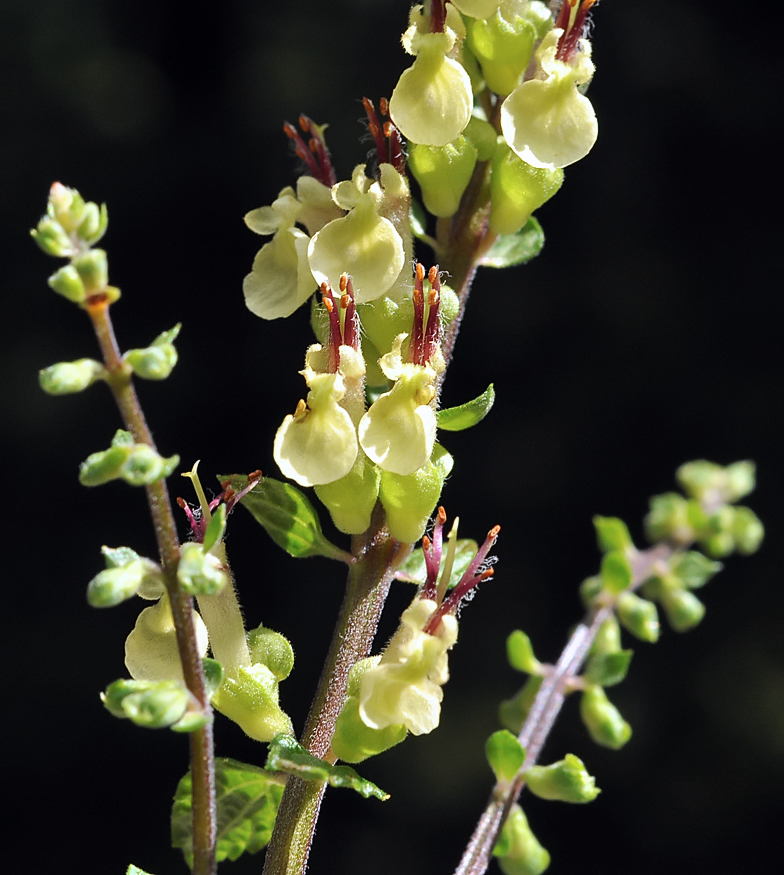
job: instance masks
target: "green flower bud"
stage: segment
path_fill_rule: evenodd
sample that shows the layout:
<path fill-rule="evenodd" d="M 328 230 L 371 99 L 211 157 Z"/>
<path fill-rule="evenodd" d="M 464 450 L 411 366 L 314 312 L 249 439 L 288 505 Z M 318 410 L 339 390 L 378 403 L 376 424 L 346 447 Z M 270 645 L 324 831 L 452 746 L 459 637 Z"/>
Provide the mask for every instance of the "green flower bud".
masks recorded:
<path fill-rule="evenodd" d="M 463 194 L 471 178 L 477 158 L 475 149 L 469 140 L 461 135 L 454 141 L 443 146 L 412 145 L 409 152 L 408 165 L 421 188 L 425 206 L 429 212 L 438 217 L 448 217 L 456 212 Z"/>
<path fill-rule="evenodd" d="M 179 456 L 176 455 L 168 458 L 163 458 L 152 448 L 145 444 L 135 444 L 120 468 L 118 476 L 133 486 L 139 486 L 148 485 L 159 479 L 164 479 L 171 475 L 179 463 Z"/>
<path fill-rule="evenodd" d="M 678 632 L 687 631 L 699 624 L 705 613 L 705 606 L 693 593 L 687 590 L 673 587 L 665 586 L 662 591 L 660 601 L 671 627 Z"/>
<path fill-rule="evenodd" d="M 135 374 L 144 379 L 161 380 L 169 376 L 177 362 L 178 355 L 173 343 L 179 332 L 180 328 L 179 324 L 169 331 L 164 332 L 155 339 L 150 347 L 130 350 L 124 354 L 123 358 L 132 368 Z"/>
<path fill-rule="evenodd" d="M 361 679 L 366 669 L 376 666 L 381 658 L 381 654 L 360 660 L 350 669 L 347 685 L 347 697 L 337 721 L 331 745 L 332 752 L 340 759 L 350 763 L 357 763 L 391 748 L 405 739 L 407 730 L 404 724 L 393 724 L 380 729 L 372 729 L 359 716 L 359 696 Z"/>
<path fill-rule="evenodd" d="M 580 704 L 580 712 L 582 720 L 594 742 L 602 746 L 617 750 L 624 746 L 631 737 L 632 730 L 629 724 L 624 720 L 616 707 L 610 702 L 601 686 L 595 685 L 589 685 L 582 694 Z"/>
<path fill-rule="evenodd" d="M 643 641 L 654 643 L 658 640 L 660 629 L 656 605 L 652 602 L 633 593 L 624 592 L 619 595 L 616 605 L 617 614 L 622 626 L 634 636 Z"/>
<path fill-rule="evenodd" d="M 628 588 L 633 580 L 633 574 L 630 562 L 625 552 L 620 550 L 613 550 L 604 554 L 601 564 L 600 577 L 604 588 L 613 593 L 619 593 Z"/>
<path fill-rule="evenodd" d="M 379 498 L 386 512 L 386 522 L 392 536 L 398 540 L 407 543 L 415 543 L 422 535 L 432 512 L 438 501 L 445 480 L 453 466 L 452 456 L 438 444 L 435 444 L 431 459 L 420 469 L 409 475 L 400 475 L 382 470 L 380 482 Z"/>
<path fill-rule="evenodd" d="M 756 465 L 750 461 L 741 461 L 727 466 L 724 470 L 725 483 L 724 488 L 724 493 L 728 502 L 734 503 L 752 492 L 755 488 Z"/>
<path fill-rule="evenodd" d="M 506 4 L 485 20 L 471 18 L 467 22 L 467 43 L 480 65 L 488 88 L 504 97 L 515 88 L 530 62 L 537 37 L 535 24 L 516 12 L 518 8 Z"/>
<path fill-rule="evenodd" d="M 621 639 L 620 626 L 618 620 L 613 613 L 602 624 L 597 632 L 592 645 L 590 653 L 597 656 L 607 655 L 616 653 L 621 650 Z"/>
<path fill-rule="evenodd" d="M 129 719 L 137 725 L 147 728 L 165 728 L 177 722 L 184 716 L 190 701 L 190 694 L 182 681 L 173 680 L 155 681 L 118 680 L 111 684 L 101 698 L 106 708 L 115 716 Z"/>
<path fill-rule="evenodd" d="M 550 865 L 550 855 L 540 844 L 530 829 L 527 819 L 519 805 L 515 804 L 512 808 L 502 830 L 493 852 L 504 875 L 541 875 Z"/>
<path fill-rule="evenodd" d="M 226 675 L 222 685 L 213 697 L 212 705 L 225 716 L 238 724 L 249 737 L 264 742 L 269 742 L 280 732 L 292 734 L 292 725 L 290 719 L 281 709 L 278 702 L 278 682 L 274 674 L 266 665 L 256 664 L 248 667 L 234 666 L 224 668 Z"/>
<path fill-rule="evenodd" d="M 594 600 L 603 590 L 602 578 L 597 575 L 585 579 L 581 584 L 579 590 L 581 599 L 585 608 L 590 608 Z"/>
<path fill-rule="evenodd" d="M 725 483 L 724 469 L 720 465 L 703 460 L 683 464 L 676 472 L 676 479 L 685 492 L 694 498 L 701 500 L 712 494 L 719 495 Z"/>
<path fill-rule="evenodd" d="M 288 677 L 294 665 L 294 654 L 291 643 L 281 634 L 262 625 L 248 633 L 247 638 L 250 656 L 253 663 L 261 663 L 269 668 L 277 680 L 281 681 Z"/>
<path fill-rule="evenodd" d="M 39 371 L 39 384 L 44 391 L 51 395 L 61 395 L 75 393 L 82 391 L 98 380 L 106 378 L 106 371 L 103 365 L 96 360 L 85 358 L 71 362 L 61 362 Z"/>
<path fill-rule="evenodd" d="M 735 549 L 734 531 L 736 516 L 736 508 L 726 505 L 709 515 L 697 535 L 699 543 L 703 550 L 711 556 L 717 558 L 722 558 L 731 554 Z"/>
<path fill-rule="evenodd" d="M 514 234 L 523 227 L 533 213 L 555 194 L 563 183 L 564 174 L 561 168 L 534 167 L 520 158 L 500 139 L 495 155 L 491 179 L 491 207 L 489 223 L 492 230 L 499 234 Z"/>
<path fill-rule="evenodd" d="M 651 542 L 670 540 L 681 543 L 688 543 L 694 540 L 695 535 L 694 530 L 689 518 L 689 511 L 687 500 L 679 494 L 674 492 L 655 496 L 650 499 L 650 509 L 644 521 L 646 535 Z"/>
<path fill-rule="evenodd" d="M 380 480 L 380 471 L 363 453 L 358 453 L 351 471 L 342 478 L 327 484 L 315 486 L 315 493 L 329 511 L 335 526 L 341 531 L 348 534 L 359 534 L 367 531 L 370 524 L 370 518 L 378 496 Z"/>
<path fill-rule="evenodd" d="M 204 552 L 202 545 L 194 542 L 189 542 L 182 545 L 180 552 L 180 559 L 177 571 L 177 579 L 182 589 L 190 595 L 215 595 L 227 586 L 231 581 L 224 565 L 218 557 L 213 554 Z"/>
<path fill-rule="evenodd" d="M 764 537 L 764 526 L 754 512 L 743 506 L 735 508 L 735 518 L 733 526 L 733 535 L 737 551 L 743 555 L 750 555 L 757 551 Z"/>
<path fill-rule="evenodd" d="M 88 603 L 93 607 L 110 607 L 118 604 L 132 597 L 137 593 L 144 576 L 144 567 L 141 560 L 137 559 L 120 567 L 111 567 L 104 570 L 94 577 L 88 585 L 87 596 Z"/>
<path fill-rule="evenodd" d="M 499 707 L 499 718 L 502 725 L 511 732 L 518 734 L 522 728 L 541 685 L 543 680 L 542 676 L 532 675 L 519 692 L 511 699 L 502 701 Z"/>
<path fill-rule="evenodd" d="M 133 439 L 129 432 L 118 430 L 113 440 L 110 449 L 93 453 L 81 464 L 79 476 L 80 483 L 85 486 L 95 486 L 103 484 L 120 477 L 122 468 L 134 448 Z"/>
<path fill-rule="evenodd" d="M 38 224 L 37 228 L 31 231 L 31 235 L 40 248 L 47 254 L 56 257 L 70 257 L 75 254 L 76 248 L 68 233 L 62 227 L 59 223 L 45 216 Z"/>
<path fill-rule="evenodd" d="M 616 652 L 601 654 L 592 653 L 589 658 L 584 677 L 586 681 L 606 687 L 615 685 L 621 682 L 626 676 L 633 653 L 633 650 L 620 650 Z"/>
<path fill-rule="evenodd" d="M 72 302 L 81 304 L 86 299 L 87 295 L 84 285 L 81 278 L 75 268 L 70 263 L 56 271 L 48 280 L 48 285 L 56 292 Z"/>
<path fill-rule="evenodd" d="M 595 785 L 595 779 L 587 771 L 582 761 L 572 754 L 567 754 L 564 759 L 549 766 L 533 766 L 524 773 L 528 788 L 535 795 L 543 799 L 575 803 L 588 803 L 597 797 L 600 791 Z"/>
<path fill-rule="evenodd" d="M 47 214 L 50 218 L 59 223 L 66 233 L 71 234 L 79 227 L 84 217 L 85 204 L 84 200 L 76 189 L 69 188 L 57 182 L 51 186 L 47 207 Z"/>
<path fill-rule="evenodd" d="M 108 264 L 105 250 L 95 249 L 79 255 L 73 259 L 72 264 L 81 279 L 87 296 L 104 291 L 108 283 Z"/>
<path fill-rule="evenodd" d="M 98 242 L 104 236 L 108 223 L 108 216 L 106 205 L 102 204 L 100 209 L 96 203 L 89 202 L 84 205 L 84 209 L 80 223 L 76 233 L 79 238 L 87 244 L 91 246 Z"/>

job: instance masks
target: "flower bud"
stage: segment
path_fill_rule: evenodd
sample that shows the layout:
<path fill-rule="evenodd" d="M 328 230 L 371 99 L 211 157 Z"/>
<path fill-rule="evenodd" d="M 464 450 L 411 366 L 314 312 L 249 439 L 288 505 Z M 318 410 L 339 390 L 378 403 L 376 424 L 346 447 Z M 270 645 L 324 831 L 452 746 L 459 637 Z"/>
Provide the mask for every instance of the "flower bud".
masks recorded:
<path fill-rule="evenodd" d="M 189 542 L 182 545 L 180 552 L 180 559 L 177 570 L 177 579 L 183 591 L 191 595 L 208 596 L 216 594 L 230 584 L 229 575 L 220 559 L 212 553 L 204 552 L 203 545 L 193 542 Z"/>
<path fill-rule="evenodd" d="M 246 634 L 252 663 L 260 663 L 268 667 L 278 681 L 281 681 L 288 677 L 293 667 L 294 661 L 294 654 L 291 643 L 281 634 L 262 625 Z"/>
<path fill-rule="evenodd" d="M 147 728 L 164 728 L 173 725 L 184 716 L 190 701 L 190 694 L 182 681 L 168 680 L 153 682 L 126 680 L 120 680 L 111 684 L 101 697 L 105 706 L 114 716 L 128 718 L 137 725 Z"/>
<path fill-rule="evenodd" d="M 104 236 L 108 223 L 108 216 L 105 203 L 99 208 L 96 203 L 89 202 L 84 205 L 84 210 L 82 214 L 81 221 L 76 232 L 78 237 L 87 244 L 91 246 L 98 242 Z"/>
<path fill-rule="evenodd" d="M 367 669 L 377 666 L 382 656 L 378 655 L 359 660 L 350 670 L 347 683 L 347 697 L 336 723 L 335 733 L 331 742 L 331 749 L 337 758 L 350 763 L 357 763 L 391 748 L 405 739 L 407 730 L 404 724 L 393 724 L 380 729 L 371 728 L 361 718 L 359 712 L 359 694 L 362 677 Z"/>
<path fill-rule="evenodd" d="M 740 461 L 724 468 L 724 475 L 725 479 L 724 492 L 727 501 L 733 503 L 745 497 L 755 489 L 755 481 L 756 465 L 750 461 Z"/>
<path fill-rule="evenodd" d="M 269 742 L 280 732 L 289 734 L 293 731 L 290 719 L 281 709 L 278 702 L 278 680 L 270 669 L 265 665 L 258 663 L 247 667 L 238 666 L 224 667 L 226 674 L 223 683 L 213 697 L 212 704 L 214 708 L 239 725 L 248 736 L 262 742 Z"/>
<path fill-rule="evenodd" d="M 601 656 L 617 653 L 621 650 L 621 639 L 620 626 L 618 620 L 613 613 L 605 620 L 599 628 L 595 637 L 590 651 L 592 655 Z"/>
<path fill-rule="evenodd" d="M 451 471 L 453 464 L 452 456 L 439 445 L 435 444 L 431 459 L 416 472 L 408 475 L 401 475 L 382 470 L 380 482 L 379 498 L 386 512 L 386 522 L 392 536 L 398 540 L 407 543 L 415 543 L 422 535 L 440 496 L 444 481 Z"/>
<path fill-rule="evenodd" d="M 582 720 L 594 742 L 602 746 L 617 750 L 624 746 L 631 737 L 632 730 L 629 724 L 624 720 L 616 707 L 610 702 L 601 686 L 595 685 L 589 685 L 582 694 L 580 704 L 580 712 Z"/>
<path fill-rule="evenodd" d="M 644 520 L 646 535 L 650 541 L 655 542 L 666 540 L 671 540 L 682 543 L 688 543 L 694 540 L 694 529 L 689 519 L 687 499 L 677 493 L 672 492 L 652 497 L 650 501 L 650 509 Z"/>
<path fill-rule="evenodd" d="M 678 632 L 685 632 L 699 624 L 705 613 L 705 606 L 692 592 L 679 588 L 667 586 L 662 588 L 660 601 L 671 627 Z"/>
<path fill-rule="evenodd" d="M 563 183 L 564 174 L 562 169 L 535 167 L 521 159 L 502 141 L 496 150 L 491 179 L 491 197 L 490 228 L 498 234 L 513 234 L 522 228 L 535 210 L 539 208 L 557 192 Z"/>
<path fill-rule="evenodd" d="M 44 217 L 39 222 L 37 228 L 31 231 L 31 235 L 37 244 L 46 254 L 56 257 L 70 257 L 76 252 L 76 248 L 68 233 L 62 227 L 59 223 L 48 217 Z"/>
<path fill-rule="evenodd" d="M 504 824 L 500 835 L 493 850 L 493 855 L 498 859 L 499 867 L 505 875 L 540 875 L 549 867 L 550 855 L 540 844 L 530 829 L 527 819 L 519 805 L 514 804 Z"/>
<path fill-rule="evenodd" d="M 420 186 L 425 206 L 429 212 L 438 217 L 448 217 L 456 212 L 463 194 L 471 178 L 476 162 L 476 150 L 468 139 L 462 135 L 452 142 L 440 147 L 414 144 L 409 151 L 408 166 Z"/>
<path fill-rule="evenodd" d="M 764 526 L 754 512 L 744 506 L 735 508 L 735 519 L 733 525 L 733 534 L 736 550 L 743 555 L 750 555 L 757 551 L 764 537 Z"/>
<path fill-rule="evenodd" d="M 476 16 L 477 20 L 468 20 L 467 25 L 467 43 L 480 65 L 489 90 L 504 97 L 516 88 L 531 59 L 537 35 L 535 24 L 525 16 L 516 13 L 523 6 L 506 5 L 491 16 Z"/>
<path fill-rule="evenodd" d="M 527 786 L 532 793 L 542 799 L 576 803 L 587 803 L 596 798 L 600 791 L 595 785 L 595 779 L 587 771 L 582 761 L 572 754 L 567 754 L 564 759 L 549 766 L 534 766 L 526 770 L 524 774 Z"/>
<path fill-rule="evenodd" d="M 94 577 L 88 585 L 87 596 L 88 603 L 93 607 L 111 607 L 133 597 L 137 592 L 144 576 L 144 566 L 138 557 L 136 560 L 122 566 L 107 568 Z"/>
<path fill-rule="evenodd" d="M 72 302 L 81 304 L 86 299 L 87 295 L 84 285 L 81 278 L 75 268 L 70 263 L 56 271 L 48 280 L 48 285 L 56 292 Z"/>
<path fill-rule="evenodd" d="M 178 355 L 173 343 L 179 332 L 180 328 L 179 324 L 174 328 L 159 335 L 148 348 L 132 349 L 125 353 L 123 358 L 132 368 L 135 374 L 144 379 L 159 380 L 167 378 L 171 373 L 178 360 Z"/>
<path fill-rule="evenodd" d="M 135 444 L 120 467 L 118 476 L 133 486 L 146 486 L 159 479 L 164 479 L 171 475 L 179 463 L 179 456 L 176 455 L 168 458 L 161 457 L 153 448 L 145 444 Z"/>
<path fill-rule="evenodd" d="M 657 610 L 655 603 L 630 592 L 624 592 L 619 595 L 616 605 L 618 618 L 625 629 L 640 640 L 653 643 L 658 640 L 660 629 Z"/>
<path fill-rule="evenodd" d="M 108 265 L 106 251 L 99 249 L 94 249 L 79 255 L 73 259 L 72 264 L 83 284 L 87 296 L 98 293 L 103 292 L 108 283 Z"/>
<path fill-rule="evenodd" d="M 80 392 L 98 380 L 106 378 L 106 370 L 100 362 L 87 358 L 71 362 L 61 362 L 39 371 L 39 383 L 43 391 L 51 395 L 62 395 Z"/>

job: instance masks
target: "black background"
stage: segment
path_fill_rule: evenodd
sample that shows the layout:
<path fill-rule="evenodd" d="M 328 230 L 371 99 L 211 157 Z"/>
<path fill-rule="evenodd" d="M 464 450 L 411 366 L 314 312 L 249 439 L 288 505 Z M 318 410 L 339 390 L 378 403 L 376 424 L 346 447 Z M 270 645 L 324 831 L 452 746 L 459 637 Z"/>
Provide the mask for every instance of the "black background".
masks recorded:
<path fill-rule="evenodd" d="M 781 195 L 777 26 L 764 6 L 698 0 L 600 4 L 595 13 L 593 101 L 600 120 L 600 138 L 589 158 L 567 170 L 563 190 L 539 214 L 549 240 L 541 257 L 523 269 L 479 272 L 442 401 L 451 407 L 496 384 L 498 406 L 478 429 L 442 436 L 457 465 L 441 499 L 468 537 L 501 523 L 496 578 L 464 612 L 439 732 L 407 743 L 359 769 L 393 795 L 385 804 L 343 791 L 329 792 L 312 857 L 312 872 L 451 873 L 492 783 L 482 752 L 499 700 L 512 694 L 520 680 L 504 663 L 504 639 L 514 627 L 530 633 L 540 659 L 554 660 L 579 612 L 576 587 L 599 563 L 590 519 L 594 512 L 624 517 L 639 541 L 648 495 L 671 489 L 676 466 L 692 458 L 757 460 L 760 487 L 750 501 L 768 526 L 766 545 L 753 559 L 734 558 L 707 590 L 705 623 L 685 637 L 666 631 L 657 647 L 638 644 L 629 679 L 611 694 L 635 730 L 622 752 L 600 750 L 586 738 L 570 701 L 544 757 L 582 756 L 604 793 L 587 808 L 527 800 L 532 827 L 553 856 L 552 873 L 746 872 L 778 852 L 780 786 L 784 775 L 784 656 L 782 650 L 780 337 Z M 62 864 L 92 873 L 123 873 L 130 861 L 157 875 L 184 871 L 179 852 L 168 849 L 168 803 L 187 762 L 186 739 L 168 732 L 146 732 L 108 716 L 97 692 L 123 672 L 122 645 L 139 609 L 137 602 L 99 613 L 84 603 L 85 584 L 101 568 L 99 546 L 125 544 L 152 556 L 154 547 L 141 492 L 119 483 L 86 492 L 75 480 L 79 461 L 107 445 L 118 423 L 109 394 L 100 388 L 69 398 L 48 398 L 37 388 L 37 370 L 53 362 L 96 354 L 87 319 L 44 284 L 54 265 L 28 239 L 55 178 L 110 206 L 109 273 L 124 295 L 113 311 L 122 347 L 141 346 L 181 320 L 180 364 L 168 382 L 139 386 L 161 452 L 180 454 L 185 468 L 200 457 L 202 476 L 260 468 L 273 474 L 271 434 L 305 388 L 298 374 L 310 336 L 304 311 L 284 323 L 263 323 L 244 310 L 240 284 L 261 242 L 241 223 L 244 212 L 270 201 L 295 175 L 280 124 L 304 112 L 324 123 L 340 178 L 365 158 L 359 98 L 387 96 L 407 61 L 398 44 L 408 4 L 351 0 L 266 4 L 235 0 L 203 7 L 175 0 L 41 0 L 0 4 L 2 381 L 4 748 L 6 854 L 15 871 L 50 872 Z M 232 518 L 228 544 L 249 623 L 270 625 L 289 635 L 299 658 L 281 699 L 301 728 L 342 592 L 342 570 L 325 560 L 289 561 L 240 510 Z M 265 750 L 218 717 L 218 753 L 260 764 Z M 389 636 L 411 594 L 402 584 L 391 599 L 380 636 Z M 258 872 L 259 857 L 225 865 L 226 872 Z"/>

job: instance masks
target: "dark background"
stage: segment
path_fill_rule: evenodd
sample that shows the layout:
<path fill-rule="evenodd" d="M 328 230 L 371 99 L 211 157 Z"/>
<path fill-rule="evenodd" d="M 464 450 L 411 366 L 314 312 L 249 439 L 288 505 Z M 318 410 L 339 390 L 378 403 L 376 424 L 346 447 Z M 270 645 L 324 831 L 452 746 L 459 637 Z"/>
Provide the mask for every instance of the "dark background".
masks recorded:
<path fill-rule="evenodd" d="M 600 750 L 585 737 L 571 701 L 548 744 L 545 760 L 573 752 L 584 759 L 604 793 L 586 808 L 527 800 L 530 824 L 553 857 L 551 873 L 740 873 L 778 856 L 784 732 L 781 563 L 780 263 L 781 249 L 778 25 L 757 4 L 664 0 L 654 3 L 603 3 L 595 12 L 593 101 L 600 119 L 600 138 L 589 158 L 567 170 L 563 191 L 539 213 L 549 240 L 542 256 L 524 269 L 479 272 L 444 395 L 446 406 L 463 402 L 495 381 L 498 405 L 480 428 L 443 437 L 458 463 L 441 499 L 465 535 L 480 538 L 496 521 L 502 525 L 497 575 L 463 614 L 440 728 L 359 768 L 393 795 L 385 804 L 331 790 L 312 856 L 313 873 L 447 873 L 453 870 L 492 784 L 482 751 L 499 700 L 512 694 L 521 680 L 504 663 L 504 639 L 514 627 L 530 633 L 540 659 L 554 660 L 580 610 L 575 588 L 599 564 L 590 519 L 594 513 L 622 516 L 642 544 L 641 521 L 649 495 L 671 489 L 676 466 L 689 459 L 757 460 L 760 486 L 750 502 L 768 526 L 764 549 L 752 559 L 733 558 L 707 591 L 705 623 L 685 637 L 666 631 L 657 647 L 639 644 L 629 679 L 611 694 L 635 730 L 622 752 Z M 96 353 L 87 318 L 45 287 L 54 266 L 28 237 L 56 179 L 109 206 L 110 279 L 124 291 L 113 311 L 122 347 L 140 346 L 181 320 L 180 364 L 169 381 L 139 388 L 162 453 L 180 453 L 185 468 L 200 457 L 202 476 L 260 468 L 275 475 L 270 436 L 304 391 L 298 371 L 310 336 L 304 311 L 284 323 L 263 323 L 244 310 L 240 283 L 262 241 L 244 228 L 242 214 L 271 200 L 295 175 L 280 124 L 302 112 L 330 125 L 328 140 L 341 179 L 365 156 L 359 98 L 387 96 L 407 61 L 398 44 L 408 4 L 357 0 L 268 4 L 239 0 L 203 7 L 175 0 L 39 0 L 35 3 L 0 3 L 0 218 L 2 222 L 2 382 L 4 746 L 6 853 L 14 871 L 49 873 L 59 866 L 120 875 L 131 861 L 156 875 L 185 871 L 179 852 L 168 849 L 168 802 L 187 764 L 186 739 L 169 732 L 146 732 L 108 716 L 97 693 L 123 672 L 122 648 L 140 604 L 97 613 L 84 602 L 85 583 L 100 569 L 101 544 L 155 551 L 141 492 L 118 483 L 88 492 L 77 485 L 77 465 L 91 452 L 106 447 L 119 421 L 105 389 L 51 399 L 37 389 L 38 368 Z M 289 561 L 240 510 L 232 519 L 228 544 L 249 623 L 270 625 L 290 636 L 299 659 L 281 697 L 300 728 L 341 597 L 342 570 L 325 560 Z M 261 764 L 266 751 L 218 717 L 218 753 Z M 401 583 L 390 602 L 381 636 L 390 634 L 411 594 Z M 226 872 L 259 872 L 260 856 L 225 865 Z M 172 480 L 174 493 L 187 495 L 187 482 Z"/>

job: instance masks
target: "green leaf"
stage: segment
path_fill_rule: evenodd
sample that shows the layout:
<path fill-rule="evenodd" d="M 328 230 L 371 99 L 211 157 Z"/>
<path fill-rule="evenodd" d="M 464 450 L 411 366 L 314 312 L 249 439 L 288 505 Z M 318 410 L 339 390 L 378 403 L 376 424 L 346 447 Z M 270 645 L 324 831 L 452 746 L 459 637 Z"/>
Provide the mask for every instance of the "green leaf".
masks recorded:
<path fill-rule="evenodd" d="M 493 405 L 495 398 L 494 385 L 490 384 L 486 390 L 479 397 L 456 407 L 439 410 L 437 416 L 438 428 L 447 431 L 461 431 L 469 428 L 480 422 L 489 412 Z"/>
<path fill-rule="evenodd" d="M 509 635 L 506 644 L 508 661 L 515 670 L 533 675 L 541 674 L 541 665 L 535 657 L 530 639 L 522 630 L 516 630 Z"/>
<path fill-rule="evenodd" d="M 544 244 L 544 233 L 536 218 L 531 217 L 519 232 L 514 234 L 500 235 L 480 262 L 481 265 L 496 268 L 505 268 L 528 262 L 540 253 Z"/>
<path fill-rule="evenodd" d="M 457 584 L 476 555 L 478 548 L 477 542 L 471 539 L 459 539 L 456 546 L 455 558 L 448 586 L 449 590 Z M 423 550 L 417 549 L 412 552 L 407 559 L 396 571 L 395 576 L 398 580 L 419 585 L 423 585 L 427 577 Z"/>
<path fill-rule="evenodd" d="M 498 781 L 512 782 L 522 766 L 525 759 L 525 751 L 516 736 L 506 729 L 502 729 L 492 734 L 486 742 L 486 755 L 489 763 Z"/>
<path fill-rule="evenodd" d="M 209 552 L 223 537 L 225 533 L 226 523 L 226 504 L 220 504 L 212 514 L 211 518 L 204 535 L 203 544 L 203 549 L 205 553 Z"/>
<path fill-rule="evenodd" d="M 590 657 L 585 675 L 587 681 L 604 686 L 612 686 L 621 682 L 626 676 L 633 653 L 633 650 L 621 650 L 611 653 L 597 654 Z"/>
<path fill-rule="evenodd" d="M 284 787 L 268 772 L 261 768 L 225 758 L 217 758 L 215 762 L 217 806 L 217 850 L 216 857 L 219 862 L 225 859 L 236 860 L 243 852 L 256 853 L 268 844 Z M 180 781 L 175 795 L 171 821 L 172 846 L 181 849 L 190 866 L 193 861 L 192 836 L 192 783 L 190 772 Z"/>
<path fill-rule="evenodd" d="M 299 558 L 314 556 L 322 556 L 346 562 L 347 554 L 324 537 L 316 511 L 313 506 L 302 492 L 290 484 L 266 477 L 241 499 L 241 504 L 248 509 L 276 543 L 292 556 Z M 239 493 L 248 486 L 248 477 L 240 475 L 221 475 L 217 478 L 223 483 L 228 480 L 232 488 Z"/>
<path fill-rule="evenodd" d="M 612 517 L 603 517 L 598 515 L 593 517 L 593 523 L 596 529 L 599 548 L 602 552 L 617 550 L 623 551 L 634 545 L 626 525 L 621 519 Z"/>
<path fill-rule="evenodd" d="M 618 593 L 628 588 L 632 581 L 633 577 L 630 561 L 622 551 L 612 550 L 604 555 L 601 565 L 600 576 L 604 587 L 614 593 Z"/>
<path fill-rule="evenodd" d="M 389 795 L 370 782 L 362 778 L 351 767 L 331 765 L 311 754 L 290 735 L 278 734 L 270 744 L 267 762 L 265 768 L 272 771 L 280 771 L 294 775 L 302 780 L 327 781 L 332 787 L 343 787 L 353 789 L 365 798 L 375 797 L 383 801 L 389 798 Z"/>

